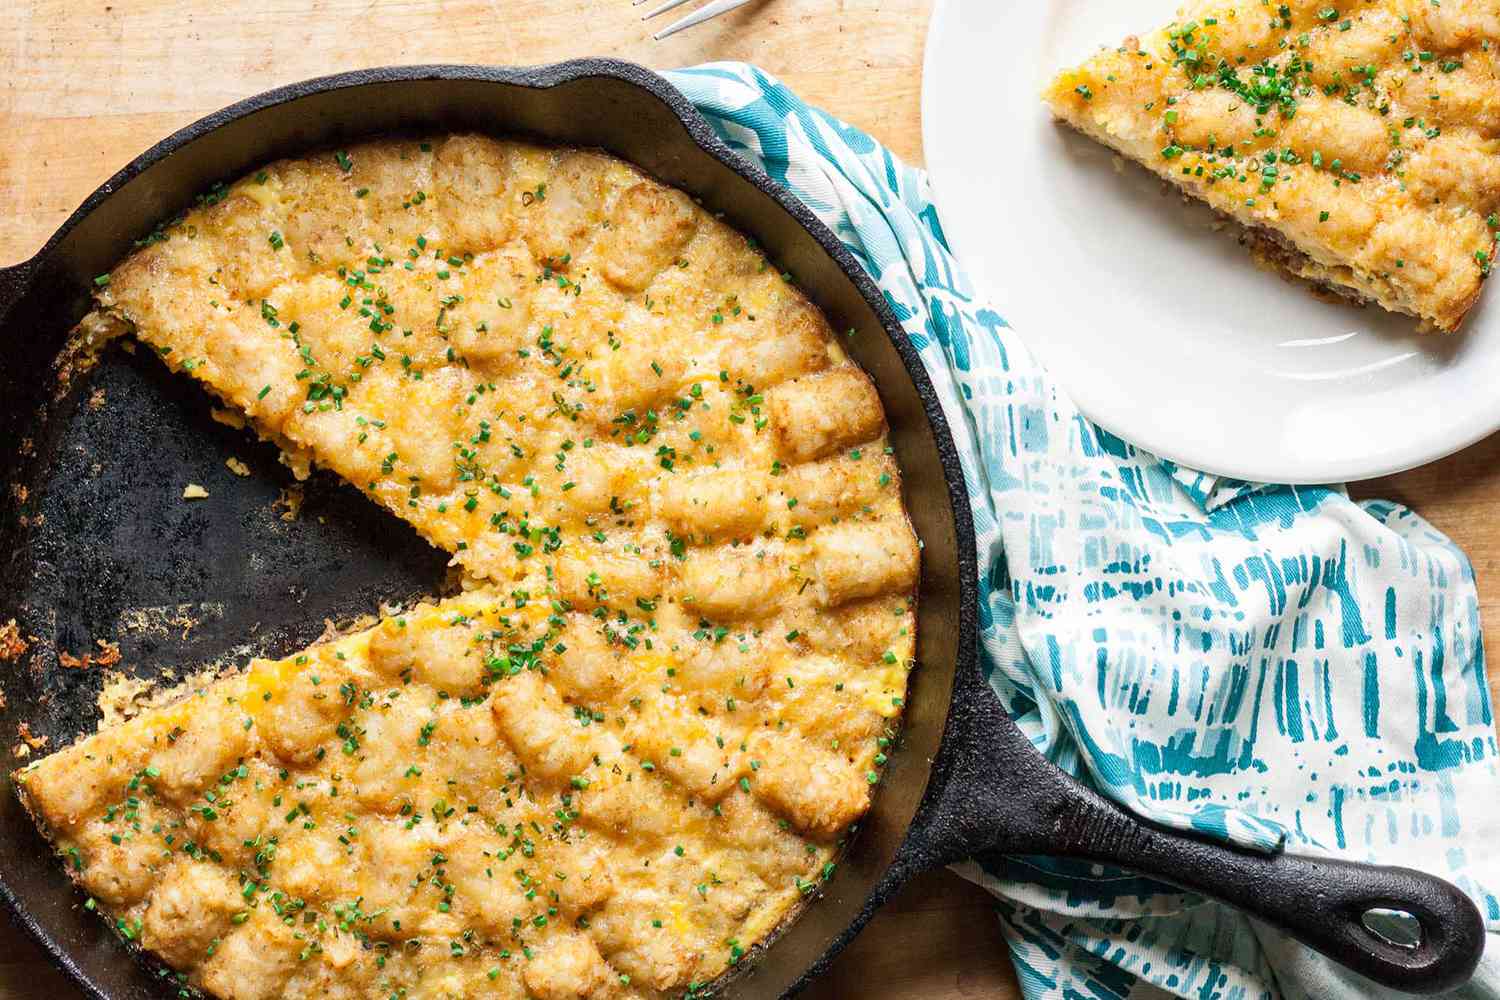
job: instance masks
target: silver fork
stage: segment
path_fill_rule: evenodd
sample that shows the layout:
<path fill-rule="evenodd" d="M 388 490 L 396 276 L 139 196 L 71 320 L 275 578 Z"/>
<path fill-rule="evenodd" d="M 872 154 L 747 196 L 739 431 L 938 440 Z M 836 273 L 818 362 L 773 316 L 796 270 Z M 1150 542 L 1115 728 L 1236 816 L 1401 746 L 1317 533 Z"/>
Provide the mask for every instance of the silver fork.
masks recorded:
<path fill-rule="evenodd" d="M 652 36 L 655 40 L 660 40 L 675 33 L 746 5 L 754 0 L 715 0 L 672 23 Z M 684 4 L 690 0 L 666 0 L 642 16 L 642 20 L 648 20 Z M 633 0 L 634 6 L 639 6 L 648 0 Z"/>

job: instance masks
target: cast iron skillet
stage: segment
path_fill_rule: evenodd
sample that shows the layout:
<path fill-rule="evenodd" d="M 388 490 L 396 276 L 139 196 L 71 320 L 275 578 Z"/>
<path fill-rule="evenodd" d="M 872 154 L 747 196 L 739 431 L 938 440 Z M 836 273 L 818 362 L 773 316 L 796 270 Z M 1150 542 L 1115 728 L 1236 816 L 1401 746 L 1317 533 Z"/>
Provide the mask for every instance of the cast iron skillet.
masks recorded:
<path fill-rule="evenodd" d="M 726 147 L 682 96 L 657 75 L 625 62 L 588 60 L 526 70 L 452 66 L 390 68 L 326 77 L 253 97 L 193 124 L 141 155 L 87 199 L 33 260 L 0 273 L 0 620 L 14 616 L 37 641 L 29 657 L 4 669 L 0 733 L 8 746 L 23 734 L 61 744 L 92 728 L 100 671 L 62 669 L 57 652 L 83 653 L 99 638 L 119 640 L 125 663 L 145 677 L 171 665 L 258 653 L 281 655 L 317 637 L 324 620 L 370 611 L 379 600 L 440 590 L 445 559 L 352 490 L 315 475 L 298 520 L 286 524 L 270 508 L 288 478 L 270 450 L 211 420 L 206 395 L 142 351 L 112 347 L 96 369 L 62 379 L 66 333 L 87 308 L 90 285 L 159 222 L 191 204 L 195 194 L 270 159 L 385 131 L 452 126 L 606 148 L 686 191 L 758 239 L 842 329 L 855 328 L 851 350 L 881 388 L 915 526 L 924 543 L 918 652 L 903 740 L 868 817 L 819 900 L 752 961 L 717 985 L 729 996 L 770 997 L 794 991 L 823 969 L 888 898 L 916 872 L 984 852 L 1063 856 L 1116 864 L 1231 903 L 1382 984 L 1413 992 L 1438 992 L 1467 980 L 1481 955 L 1483 935 L 1479 912 L 1454 886 L 1416 871 L 1233 850 L 1145 823 L 1082 787 L 1039 756 L 1010 721 L 983 679 L 977 657 L 976 557 L 964 482 L 945 419 L 920 362 L 878 290 L 831 232 L 783 189 Z M 19 922 L 91 996 L 116 1000 L 176 996 L 164 969 L 126 959 L 102 922 L 87 913 L 12 795 L 0 795 L 0 890 Z M 1421 943 L 1406 948 L 1366 930 L 1361 916 L 1373 907 L 1405 911 L 1421 922 Z M 207 486 L 211 500 L 190 505 L 179 498 L 188 481 Z M 254 475 L 237 478 L 223 466 L 229 455 L 248 460 Z"/>

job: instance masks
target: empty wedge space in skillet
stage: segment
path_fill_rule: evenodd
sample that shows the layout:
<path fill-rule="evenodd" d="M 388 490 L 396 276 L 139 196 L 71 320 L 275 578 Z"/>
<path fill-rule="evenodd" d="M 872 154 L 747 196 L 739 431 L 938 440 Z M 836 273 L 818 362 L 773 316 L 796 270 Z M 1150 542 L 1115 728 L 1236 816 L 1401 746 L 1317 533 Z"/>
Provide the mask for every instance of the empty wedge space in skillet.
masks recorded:
<path fill-rule="evenodd" d="M 558 612 L 551 603 L 475 592 L 383 621 L 374 627 L 250 669 L 56 753 L 18 774 L 23 801 L 49 832 L 72 875 L 129 939 L 154 952 L 209 994 L 236 1000 L 290 996 L 423 996 L 642 997 L 716 976 L 784 918 L 825 875 L 845 825 L 863 810 L 889 718 L 864 704 L 885 690 L 880 660 L 861 666 L 843 660 L 831 633 L 812 640 L 828 654 L 794 656 L 751 638 L 757 657 L 777 662 L 776 677 L 747 679 L 729 707 L 703 676 L 712 673 L 692 616 L 667 610 L 635 649 L 611 642 L 613 626 L 581 612 Z M 888 626 L 892 648 L 909 654 L 909 639 Z"/>
<path fill-rule="evenodd" d="M 913 659 L 919 548 L 904 509 L 879 397 L 820 315 L 747 241 L 685 197 L 607 155 L 468 136 L 379 141 L 273 165 L 209 193 L 97 284 L 87 330 L 128 330 L 249 419 L 300 475 L 314 462 L 351 481 L 455 556 L 472 592 L 232 678 L 46 758 L 17 776 L 24 802 L 61 851 L 65 867 L 121 932 L 217 997 L 382 996 L 401 989 L 456 995 L 647 998 L 713 980 L 784 923 L 827 875 L 849 829 L 867 810 L 898 728 Z"/>
<path fill-rule="evenodd" d="M 1254 254 L 1283 272 L 1348 297 L 1420 318 L 1424 329 L 1456 331 L 1479 298 L 1494 257 L 1500 195 L 1500 65 L 1495 54 L 1500 35 L 1492 4 L 1481 0 L 1362 0 L 1356 3 L 1298 0 L 1274 6 L 1256 0 L 1191 2 L 1168 27 L 1104 51 L 1053 79 L 1043 95 L 1057 118 L 1148 168 L 1243 226 Z"/>

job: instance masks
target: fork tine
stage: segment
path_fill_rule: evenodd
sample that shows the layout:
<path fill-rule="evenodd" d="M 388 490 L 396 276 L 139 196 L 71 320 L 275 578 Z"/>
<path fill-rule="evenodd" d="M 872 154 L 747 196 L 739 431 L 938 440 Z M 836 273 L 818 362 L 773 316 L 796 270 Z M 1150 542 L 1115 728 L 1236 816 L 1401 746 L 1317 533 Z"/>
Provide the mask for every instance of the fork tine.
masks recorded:
<path fill-rule="evenodd" d="M 690 1 L 688 0 L 665 0 L 654 8 L 642 15 L 642 20 L 648 20 Z M 635 6 L 648 1 L 646 0 L 634 0 Z"/>
<path fill-rule="evenodd" d="M 660 40 L 678 32 L 746 5 L 753 0 L 713 0 L 715 1 L 685 16 L 653 35 L 654 40 Z M 686 0 L 669 0 L 670 6 L 674 6 Z"/>

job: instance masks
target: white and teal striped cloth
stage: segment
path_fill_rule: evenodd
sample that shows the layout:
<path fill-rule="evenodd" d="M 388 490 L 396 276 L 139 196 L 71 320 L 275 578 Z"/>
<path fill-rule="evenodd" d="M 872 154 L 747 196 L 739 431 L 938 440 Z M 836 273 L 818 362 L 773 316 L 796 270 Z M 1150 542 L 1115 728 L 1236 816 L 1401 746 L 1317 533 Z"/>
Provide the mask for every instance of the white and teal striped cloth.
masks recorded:
<path fill-rule="evenodd" d="M 927 179 L 858 130 L 808 106 L 777 80 L 744 63 L 718 63 L 667 74 L 733 147 L 797 194 L 855 253 L 885 293 L 938 388 L 964 463 L 979 545 L 983 658 L 993 686 L 1040 752 L 1138 813 L 1165 823 L 1263 849 L 1290 849 L 1422 868 L 1456 882 L 1478 903 L 1491 934 L 1500 934 L 1500 777 L 1473 573 L 1465 554 L 1416 514 L 1390 502 L 1354 502 L 1339 488 L 1293 488 L 1220 481 L 1157 459 L 1087 422 L 1004 321 L 1004 302 L 988 302 L 974 291 L 946 245 Z M 992 891 L 1027 998 L 1361 998 L 1377 995 L 1371 985 L 1233 910 L 1149 880 L 1099 866 L 1020 859 L 991 866 L 966 863 L 959 872 Z M 1500 997 L 1500 949 L 1493 948 L 1465 996 Z"/>

